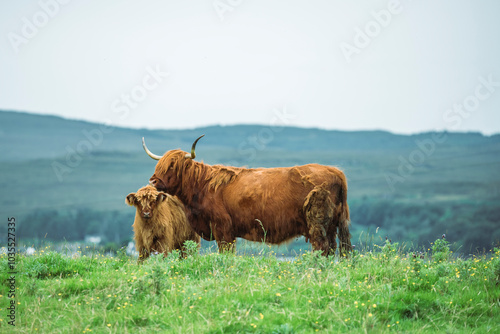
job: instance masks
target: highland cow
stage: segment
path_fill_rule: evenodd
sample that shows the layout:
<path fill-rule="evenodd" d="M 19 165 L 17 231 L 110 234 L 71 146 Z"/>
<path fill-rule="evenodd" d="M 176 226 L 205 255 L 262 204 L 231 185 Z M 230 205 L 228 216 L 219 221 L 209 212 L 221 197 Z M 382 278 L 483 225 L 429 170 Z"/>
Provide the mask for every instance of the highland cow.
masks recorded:
<path fill-rule="evenodd" d="M 188 222 L 186 217 L 184 205 L 177 197 L 169 195 L 163 192 L 159 192 L 153 187 L 149 185 L 140 189 L 135 193 L 128 194 L 125 201 L 127 205 L 136 206 L 136 213 L 135 220 L 133 225 L 136 248 L 139 253 L 139 261 L 143 260 L 149 257 L 151 253 L 155 252 L 167 254 L 173 250 L 182 250 L 184 242 L 188 240 L 196 241 L 200 245 L 200 236 L 193 231 Z"/>
<path fill-rule="evenodd" d="M 192 145 L 191 153 L 175 150 L 168 151 L 162 156 L 155 155 L 148 150 L 143 140 L 143 146 L 147 154 L 158 162 L 149 183 L 159 190 L 179 197 L 185 206 L 189 223 L 200 236 L 207 240 L 216 240 L 220 250 L 234 250 L 234 244 L 237 237 L 252 241 L 264 241 L 269 243 L 278 244 L 301 235 L 310 241 L 314 250 L 321 250 L 324 255 L 334 255 L 337 247 L 336 238 L 338 233 L 340 244 L 340 255 L 346 255 L 351 249 L 349 226 L 349 208 L 347 202 L 347 182 L 344 173 L 338 168 L 316 164 L 309 164 L 301 166 L 276 168 L 244 168 L 216 165 L 210 165 L 195 161 L 195 147 L 201 135 Z"/>

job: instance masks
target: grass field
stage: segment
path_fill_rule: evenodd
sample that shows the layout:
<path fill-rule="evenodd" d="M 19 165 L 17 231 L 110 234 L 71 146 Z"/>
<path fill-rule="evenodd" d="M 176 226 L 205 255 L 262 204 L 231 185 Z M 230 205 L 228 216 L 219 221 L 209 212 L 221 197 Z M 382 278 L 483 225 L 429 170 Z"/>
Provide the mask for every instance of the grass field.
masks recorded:
<path fill-rule="evenodd" d="M 408 253 L 395 242 L 356 252 L 348 259 L 324 258 L 315 253 L 307 253 L 290 261 L 282 260 L 272 253 L 254 256 L 215 253 L 199 255 L 191 244 L 188 258 L 180 259 L 175 252 L 166 257 L 155 256 L 138 266 L 136 260 L 123 254 L 113 257 L 91 252 L 71 257 L 52 251 L 49 246 L 30 256 L 18 255 L 15 260 L 16 282 L 14 302 L 16 306 L 15 333 L 289 333 L 344 332 L 478 333 L 497 332 L 500 327 L 500 250 L 467 259 L 453 257 L 445 240 L 439 239 L 423 254 Z M 7 255 L 1 255 L 0 333 L 13 333 L 8 317 L 9 269 Z"/>

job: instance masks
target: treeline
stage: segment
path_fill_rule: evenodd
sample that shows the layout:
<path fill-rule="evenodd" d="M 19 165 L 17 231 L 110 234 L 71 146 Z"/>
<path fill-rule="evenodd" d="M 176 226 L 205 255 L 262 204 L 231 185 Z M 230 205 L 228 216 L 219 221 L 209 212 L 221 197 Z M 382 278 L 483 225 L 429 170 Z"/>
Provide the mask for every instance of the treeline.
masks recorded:
<path fill-rule="evenodd" d="M 438 202 L 428 202 L 421 200 L 414 200 L 419 203 L 396 203 L 388 201 L 375 202 L 366 200 L 352 203 L 350 204 L 353 234 L 357 239 L 362 231 L 369 231 L 371 235 L 377 234 L 379 238 L 390 237 L 393 241 L 408 242 L 416 246 L 429 246 L 431 241 L 435 240 L 444 234 L 449 241 L 454 244 L 458 252 L 465 254 L 473 253 L 485 249 L 489 251 L 492 247 L 500 245 L 500 232 L 498 228 L 500 221 L 500 206 L 490 203 L 458 202 L 444 205 Z M 363 234 L 360 241 L 363 242 Z M 359 240 L 353 240 L 354 244 Z"/>
<path fill-rule="evenodd" d="M 100 212 L 85 208 L 70 210 L 40 210 L 19 219 L 17 231 L 20 242 L 28 240 L 36 243 L 44 240 L 49 241 L 82 241 L 89 236 L 97 236 L 101 238 L 101 244 L 113 243 L 117 245 L 122 245 L 130 241 L 133 235 L 133 231 L 131 225 L 133 224 L 135 211 L 131 212 L 110 211 L 106 212 Z"/>

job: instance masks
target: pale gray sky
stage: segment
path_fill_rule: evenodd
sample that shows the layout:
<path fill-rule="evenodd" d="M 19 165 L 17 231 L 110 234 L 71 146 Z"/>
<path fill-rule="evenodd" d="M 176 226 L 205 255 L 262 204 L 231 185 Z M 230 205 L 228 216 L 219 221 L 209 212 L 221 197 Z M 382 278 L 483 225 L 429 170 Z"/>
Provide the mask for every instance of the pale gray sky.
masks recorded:
<path fill-rule="evenodd" d="M 182 128 L 217 124 L 270 123 L 344 130 L 381 129 L 399 133 L 411 133 L 432 130 L 480 131 L 487 134 L 500 133 L 500 2 L 495 0 L 472 1 L 458 0 L 430 1 L 393 0 L 333 1 L 205 0 L 187 1 L 61 0 L 15 1 L 0 0 L 0 108 L 51 114 L 130 127 L 165 128 Z"/>

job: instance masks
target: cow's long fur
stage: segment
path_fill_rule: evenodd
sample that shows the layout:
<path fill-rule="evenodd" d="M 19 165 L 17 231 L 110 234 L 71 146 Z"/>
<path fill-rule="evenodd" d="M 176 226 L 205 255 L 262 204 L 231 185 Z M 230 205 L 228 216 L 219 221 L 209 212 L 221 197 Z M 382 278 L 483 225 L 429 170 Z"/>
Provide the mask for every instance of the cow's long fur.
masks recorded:
<path fill-rule="evenodd" d="M 193 231 L 187 220 L 184 206 L 178 198 L 158 191 L 149 185 L 140 189 L 135 193 L 129 194 L 126 198 L 126 203 L 136 207 L 136 211 L 135 220 L 133 226 L 136 248 L 139 253 L 140 260 L 144 260 L 153 252 L 163 253 L 166 254 L 175 249 L 181 250 L 185 241 L 192 240 L 200 244 L 200 236 Z M 145 213 L 149 215 L 149 219 L 144 217 Z"/>
<path fill-rule="evenodd" d="M 194 230 L 206 240 L 217 240 L 220 249 L 231 249 L 236 237 L 240 237 L 252 241 L 265 241 L 271 243 L 280 243 L 301 235 L 310 240 L 314 249 L 323 251 L 324 255 L 335 254 L 337 230 L 339 235 L 341 255 L 351 249 L 349 229 L 349 210 L 347 202 L 347 182 L 343 172 L 335 167 L 312 164 L 301 166 L 277 168 L 259 168 L 253 169 L 204 164 L 186 157 L 186 153 L 180 150 L 170 150 L 161 158 L 149 182 L 158 189 L 179 197 L 186 207 L 188 220 Z"/>

